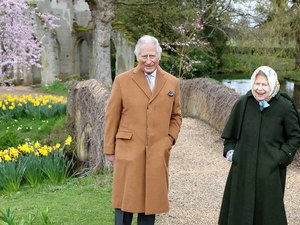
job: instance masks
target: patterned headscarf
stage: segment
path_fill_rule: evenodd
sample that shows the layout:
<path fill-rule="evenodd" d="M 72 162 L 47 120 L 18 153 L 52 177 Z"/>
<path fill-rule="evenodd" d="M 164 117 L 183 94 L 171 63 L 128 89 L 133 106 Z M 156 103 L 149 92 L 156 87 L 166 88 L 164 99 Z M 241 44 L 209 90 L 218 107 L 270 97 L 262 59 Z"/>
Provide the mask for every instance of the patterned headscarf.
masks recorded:
<path fill-rule="evenodd" d="M 260 71 L 265 75 L 267 79 L 271 90 L 268 100 L 275 96 L 278 92 L 280 87 L 280 85 L 278 81 L 277 74 L 271 67 L 265 66 L 260 66 L 254 71 L 251 77 L 251 89 L 253 93 L 253 86 L 257 75 Z"/>
<path fill-rule="evenodd" d="M 271 89 L 270 94 L 267 99 L 260 101 L 258 101 L 261 112 L 262 111 L 266 108 L 270 106 L 271 105 L 267 102 L 278 93 L 280 86 L 279 81 L 278 83 L 277 73 L 271 68 L 267 66 L 260 66 L 254 71 L 251 77 L 251 86 L 252 94 L 254 91 L 253 87 L 257 74 L 261 72 L 261 74 L 265 75 L 268 81 L 268 83 Z M 254 93 L 253 96 L 255 96 Z"/>

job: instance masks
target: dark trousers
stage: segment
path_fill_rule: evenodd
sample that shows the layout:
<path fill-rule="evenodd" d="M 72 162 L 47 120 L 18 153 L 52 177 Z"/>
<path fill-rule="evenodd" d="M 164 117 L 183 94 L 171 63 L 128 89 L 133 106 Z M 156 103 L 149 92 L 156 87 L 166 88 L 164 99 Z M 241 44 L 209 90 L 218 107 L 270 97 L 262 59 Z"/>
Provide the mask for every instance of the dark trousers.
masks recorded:
<path fill-rule="evenodd" d="M 127 212 L 125 212 L 120 209 L 115 209 L 115 225 L 131 225 L 133 216 L 133 213 Z M 136 224 L 141 225 L 154 225 L 155 221 L 155 214 L 151 215 L 146 215 L 143 213 L 138 213 L 138 219 L 137 217 L 138 223 Z"/>

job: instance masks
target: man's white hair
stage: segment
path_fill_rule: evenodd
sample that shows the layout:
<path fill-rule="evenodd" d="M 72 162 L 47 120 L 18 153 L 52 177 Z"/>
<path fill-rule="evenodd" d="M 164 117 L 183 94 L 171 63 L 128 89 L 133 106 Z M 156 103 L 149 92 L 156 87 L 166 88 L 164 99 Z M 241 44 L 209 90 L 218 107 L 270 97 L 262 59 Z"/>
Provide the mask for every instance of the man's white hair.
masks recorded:
<path fill-rule="evenodd" d="M 140 54 L 140 49 L 141 45 L 142 45 L 146 43 L 151 43 L 155 45 L 156 47 L 156 55 L 160 61 L 162 50 L 158 41 L 155 37 L 148 35 L 144 35 L 138 40 L 136 45 L 135 48 L 134 53 L 137 59 L 138 60 L 139 60 Z"/>

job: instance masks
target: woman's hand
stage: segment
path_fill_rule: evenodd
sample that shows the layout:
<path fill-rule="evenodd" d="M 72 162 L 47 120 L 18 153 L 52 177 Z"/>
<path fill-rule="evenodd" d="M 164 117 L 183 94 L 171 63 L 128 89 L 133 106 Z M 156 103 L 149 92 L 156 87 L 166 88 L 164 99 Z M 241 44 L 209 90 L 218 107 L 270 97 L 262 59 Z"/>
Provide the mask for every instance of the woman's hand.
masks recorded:
<path fill-rule="evenodd" d="M 232 158 L 234 153 L 234 150 L 233 149 L 229 150 L 226 154 L 226 159 L 230 162 L 232 162 Z"/>

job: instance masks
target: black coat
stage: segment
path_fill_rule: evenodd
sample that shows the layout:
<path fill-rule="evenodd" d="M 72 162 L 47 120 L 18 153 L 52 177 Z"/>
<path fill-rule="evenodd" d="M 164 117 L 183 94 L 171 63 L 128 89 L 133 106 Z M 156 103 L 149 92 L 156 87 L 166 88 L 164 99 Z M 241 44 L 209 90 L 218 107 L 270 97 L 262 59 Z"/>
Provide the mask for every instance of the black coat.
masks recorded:
<path fill-rule="evenodd" d="M 286 95 L 279 93 L 269 101 L 270 106 L 260 111 L 258 103 L 249 91 L 247 94 L 239 98 L 233 108 L 230 116 L 222 135 L 224 139 L 224 156 L 226 156 L 227 151 L 231 149 L 235 149 L 224 193 L 222 205 L 219 220 L 219 225 L 287 225 L 287 221 L 285 211 L 283 198 L 284 194 L 286 174 L 286 166 L 291 163 L 296 152 L 300 145 L 300 124 L 298 112 L 292 102 Z"/>

